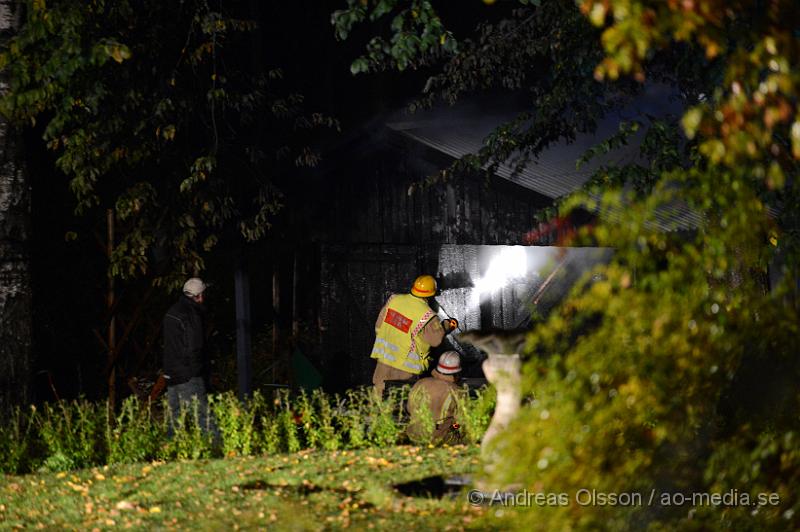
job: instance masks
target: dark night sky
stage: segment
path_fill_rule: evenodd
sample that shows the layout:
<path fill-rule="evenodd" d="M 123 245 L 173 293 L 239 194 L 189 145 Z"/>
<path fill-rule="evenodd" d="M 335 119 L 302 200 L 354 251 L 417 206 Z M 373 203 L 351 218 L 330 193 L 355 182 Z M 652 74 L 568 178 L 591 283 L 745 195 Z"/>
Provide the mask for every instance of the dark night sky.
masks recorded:
<path fill-rule="evenodd" d="M 378 114 L 395 110 L 419 93 L 431 71 L 388 72 L 352 75 L 349 68 L 352 61 L 365 50 L 366 43 L 374 33 L 389 26 L 387 19 L 357 27 L 347 41 L 336 41 L 330 20 L 332 12 L 346 6 L 345 0 L 329 1 L 299 0 L 291 2 L 265 2 L 260 5 L 264 44 L 264 61 L 281 66 L 294 86 L 307 96 L 310 109 L 320 108 L 339 117 L 345 131 Z M 480 0 L 461 1 L 457 2 L 441 2 L 440 14 L 446 26 L 460 38 L 472 31 L 477 17 L 495 16 L 507 9 L 499 6 L 487 6 Z"/>

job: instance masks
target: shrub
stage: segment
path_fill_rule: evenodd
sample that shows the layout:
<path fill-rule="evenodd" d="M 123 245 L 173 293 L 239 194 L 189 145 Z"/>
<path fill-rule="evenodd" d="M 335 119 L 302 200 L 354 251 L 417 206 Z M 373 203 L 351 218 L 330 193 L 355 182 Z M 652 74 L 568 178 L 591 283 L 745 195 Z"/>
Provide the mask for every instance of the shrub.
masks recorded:
<path fill-rule="evenodd" d="M 39 433 L 44 446 L 45 458 L 43 465 L 46 470 L 59 471 L 89 466 L 104 462 L 105 458 L 100 431 L 104 425 L 105 405 L 91 403 L 83 398 L 72 402 L 61 401 L 55 404 L 45 404 L 39 419 Z"/>
<path fill-rule="evenodd" d="M 363 389 L 347 390 L 344 400 L 339 403 L 338 407 L 343 443 L 346 447 L 353 449 L 365 447 L 368 443 L 366 432 L 366 425 L 364 417 L 365 403 L 368 399 L 367 395 Z"/>
<path fill-rule="evenodd" d="M 279 453 L 282 449 L 281 436 L 281 424 L 277 414 L 280 403 L 280 399 L 276 396 L 273 402 L 273 408 L 269 409 L 264 405 L 258 410 L 259 429 L 256 434 L 259 450 L 264 453 L 273 454 Z M 263 402 L 263 396 L 260 396 Z"/>
<path fill-rule="evenodd" d="M 164 427 L 169 437 L 166 443 L 161 449 L 159 458 L 166 459 L 177 459 L 181 460 L 190 459 L 208 458 L 212 455 L 213 447 L 213 437 L 211 433 L 210 416 L 206 416 L 205 427 L 201 426 L 200 403 L 194 396 L 188 407 L 181 406 L 176 414 L 171 411 L 165 399 L 162 404 L 165 410 Z"/>
<path fill-rule="evenodd" d="M 257 440 L 256 433 L 256 419 L 258 406 L 264 402 L 255 399 L 261 397 L 257 391 L 253 399 L 243 404 L 238 399 L 231 391 L 226 393 L 209 397 L 209 406 L 214 415 L 220 433 L 223 456 L 249 455 L 252 453 Z"/>
<path fill-rule="evenodd" d="M 17 406 L 5 425 L 0 426 L 0 473 L 22 473 L 29 464 L 32 441 L 35 436 L 36 409 L 32 407 L 29 415 L 24 415 L 21 408 Z"/>
<path fill-rule="evenodd" d="M 435 423 L 430 404 L 430 397 L 425 389 L 419 388 L 411 395 L 412 401 L 409 402 L 410 412 L 410 421 L 407 427 L 406 432 L 411 441 L 417 445 L 427 445 L 432 443 L 435 429 Z M 419 393 L 419 397 L 414 396 Z"/>
<path fill-rule="evenodd" d="M 115 417 L 110 412 L 106 417 L 106 445 L 109 463 L 132 463 L 151 459 L 157 456 L 159 447 L 165 436 L 164 427 L 153 418 L 151 402 L 143 403 L 135 396 L 130 396 L 123 401 L 119 414 Z"/>
<path fill-rule="evenodd" d="M 296 423 L 302 430 L 305 446 L 309 448 L 316 448 L 320 442 L 318 440 L 318 433 L 314 425 L 316 416 L 312 402 L 305 390 L 301 390 L 300 394 L 295 398 L 293 411 L 295 412 L 295 419 Z"/>
<path fill-rule="evenodd" d="M 370 389 L 365 390 L 365 400 L 361 404 L 366 407 L 365 418 L 368 422 L 367 436 L 369 442 L 378 447 L 382 447 L 396 444 L 403 433 L 405 428 L 402 421 L 405 417 L 405 405 L 407 393 L 405 388 L 392 388 L 385 399 L 380 398 Z"/>
<path fill-rule="evenodd" d="M 496 399 L 496 390 L 492 387 L 477 389 L 473 392 L 474 398 L 470 396 L 468 390 L 464 390 L 464 393 L 455 395 L 457 403 L 456 419 L 467 442 L 475 444 L 479 443 L 487 429 L 490 422 L 495 407 Z"/>
<path fill-rule="evenodd" d="M 242 456 L 262 453 L 296 452 L 304 448 L 332 450 L 394 445 L 402 441 L 406 425 L 406 389 L 393 389 L 385 400 L 377 397 L 371 388 L 348 390 L 344 397 L 327 395 L 321 389 L 292 397 L 289 390 L 278 390 L 269 404 L 259 391 L 243 403 L 231 392 L 208 396 L 209 410 L 205 426 L 201 426 L 200 403 L 195 399 L 177 412 L 171 412 L 166 398 L 155 404 L 130 397 L 124 400 L 118 413 L 111 412 L 106 403 L 91 403 L 84 399 L 45 404 L 39 413 L 33 406 L 27 415 L 19 408 L 0 429 L 0 472 L 25 473 L 41 464 L 44 469 L 58 471 L 103 464 L 128 463 L 151 460 L 180 460 L 227 456 Z M 493 394 L 483 393 L 473 400 L 462 399 L 459 408 L 472 441 L 478 441 L 486 426 L 493 403 Z"/>
<path fill-rule="evenodd" d="M 321 442 L 321 447 L 327 450 L 336 450 L 341 447 L 342 441 L 340 430 L 337 430 L 338 426 L 338 416 L 331 404 L 331 397 L 326 394 L 321 390 L 317 389 L 312 393 L 313 406 L 316 413 L 313 419 L 313 429 L 316 433 L 315 438 L 317 442 Z M 338 394 L 332 398 L 338 404 Z"/>
<path fill-rule="evenodd" d="M 282 445 L 281 450 L 292 453 L 299 451 L 302 447 L 298 432 L 298 425 L 301 420 L 293 410 L 288 390 L 277 390 L 275 402 L 277 423 L 279 427 L 279 433 Z"/>

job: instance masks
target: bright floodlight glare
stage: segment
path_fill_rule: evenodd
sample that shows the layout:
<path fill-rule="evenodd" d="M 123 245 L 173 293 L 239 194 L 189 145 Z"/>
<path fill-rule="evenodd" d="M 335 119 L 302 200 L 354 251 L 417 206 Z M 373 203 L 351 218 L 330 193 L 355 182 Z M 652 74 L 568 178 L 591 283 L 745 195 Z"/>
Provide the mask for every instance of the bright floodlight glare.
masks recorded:
<path fill-rule="evenodd" d="M 511 279 L 525 277 L 527 270 L 527 257 L 524 247 L 505 247 L 493 258 L 485 274 L 474 283 L 474 287 L 472 293 L 473 304 L 477 305 L 484 294 L 489 294 L 505 287 Z"/>

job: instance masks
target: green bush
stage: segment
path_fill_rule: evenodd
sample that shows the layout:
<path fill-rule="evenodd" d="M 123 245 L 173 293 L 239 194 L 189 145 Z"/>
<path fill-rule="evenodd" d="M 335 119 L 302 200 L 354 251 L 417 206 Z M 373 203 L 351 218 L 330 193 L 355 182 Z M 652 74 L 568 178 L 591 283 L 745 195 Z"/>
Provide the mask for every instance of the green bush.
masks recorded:
<path fill-rule="evenodd" d="M 337 408 L 339 412 L 343 444 L 347 447 L 353 449 L 363 448 L 368 445 L 365 420 L 363 415 L 365 403 L 368 399 L 367 395 L 369 391 L 365 393 L 364 389 L 347 390 L 344 399 Z"/>
<path fill-rule="evenodd" d="M 92 403 L 83 399 L 76 401 L 62 401 L 26 411 L 18 409 L 0 429 L 0 472 L 23 473 L 41 466 L 48 470 L 58 471 L 104 464 L 141 462 L 151 460 L 181 460 L 228 456 L 244 456 L 262 453 L 296 452 L 305 448 L 331 450 L 393 445 L 404 442 L 407 417 L 405 411 L 406 393 L 404 389 L 394 389 L 385 400 L 377 397 L 371 388 L 348 390 L 344 397 L 328 395 L 319 390 L 294 396 L 286 389 L 277 391 L 269 403 L 259 391 L 243 403 L 231 392 L 208 396 L 209 412 L 205 428 L 201 426 L 198 400 L 172 414 L 165 398 L 154 404 L 142 402 L 135 397 L 125 399 L 117 413 L 111 412 L 106 403 Z M 493 394 L 480 392 L 476 399 L 460 399 L 461 421 L 473 442 L 477 442 L 485 429 L 493 404 Z"/>
<path fill-rule="evenodd" d="M 73 401 L 61 401 L 55 404 L 45 404 L 39 417 L 39 435 L 43 444 L 45 457 L 42 468 L 53 471 L 60 471 L 91 466 L 105 461 L 105 450 L 103 446 L 102 430 L 105 426 L 106 409 L 104 404 L 95 404 L 83 399 Z"/>
<path fill-rule="evenodd" d="M 257 442 L 257 431 L 256 422 L 259 408 L 264 402 L 259 392 L 255 393 L 252 399 L 244 403 L 240 402 L 233 392 L 228 392 L 218 395 L 212 395 L 208 397 L 210 410 L 213 414 L 220 433 L 223 456 L 244 456 L 252 454 Z"/>
<path fill-rule="evenodd" d="M 735 493 L 741 502 L 746 494 L 753 506 L 741 504 L 728 508 L 723 519 L 713 507 L 700 507 L 692 516 L 693 524 L 686 517 L 675 525 L 685 527 L 695 524 L 709 528 L 718 528 L 721 523 L 731 530 L 796 530 L 800 516 L 800 500 L 795 493 L 800 481 L 800 432 L 792 431 L 777 433 L 773 431 L 761 432 L 755 431 L 752 426 L 745 426 L 729 440 L 717 443 L 709 457 L 704 476 L 710 492 L 725 494 Z"/>
<path fill-rule="evenodd" d="M 435 420 L 430 405 L 430 398 L 426 390 L 423 388 L 413 393 L 415 394 L 419 393 L 420 397 L 416 397 L 412 396 L 413 401 L 409 402 L 410 412 L 410 420 L 406 429 L 406 434 L 413 443 L 417 445 L 428 445 L 432 443 L 435 429 Z"/>
<path fill-rule="evenodd" d="M 280 404 L 280 399 L 275 397 L 272 410 L 268 409 L 265 404 L 259 411 L 258 419 L 259 421 L 259 429 L 256 433 L 259 451 L 267 454 L 276 454 L 280 452 L 282 448 L 281 437 L 281 424 L 277 413 L 277 408 Z"/>
<path fill-rule="evenodd" d="M 365 390 L 365 400 L 360 403 L 364 408 L 362 415 L 368 424 L 367 433 L 367 440 L 375 446 L 382 447 L 396 444 L 404 433 L 405 426 L 401 420 L 406 418 L 405 407 L 407 396 L 406 388 L 392 388 L 385 399 L 379 397 L 370 389 Z"/>
<path fill-rule="evenodd" d="M 135 396 L 130 396 L 123 401 L 120 411 L 115 418 L 112 414 L 106 415 L 106 447 L 108 452 L 107 463 L 127 463 L 138 462 L 152 459 L 158 455 L 161 443 L 165 440 L 164 426 L 153 419 L 153 405 L 149 402 L 143 403 Z"/>
<path fill-rule="evenodd" d="M 278 390 L 276 393 L 276 410 L 275 414 L 278 425 L 282 451 L 293 453 L 299 451 L 302 447 L 299 435 L 298 426 L 302 419 L 295 412 L 296 407 L 292 405 L 288 390 Z"/>
<path fill-rule="evenodd" d="M 0 473 L 8 473 L 12 474 L 22 472 L 28 467 L 31 456 L 31 449 L 36 432 L 36 410 L 32 407 L 28 416 L 24 415 L 20 407 L 16 407 L 7 422 L 0 426 Z"/>
<path fill-rule="evenodd" d="M 479 443 L 489 424 L 495 407 L 496 399 L 496 390 L 492 387 L 478 389 L 473 392 L 474 397 L 470 397 L 468 390 L 455 395 L 457 405 L 456 418 L 466 442 L 475 444 Z"/>
<path fill-rule="evenodd" d="M 315 438 L 321 448 L 328 450 L 338 450 L 342 445 L 342 438 L 341 431 L 337 429 L 342 425 L 340 425 L 338 413 L 331 404 L 331 399 L 338 405 L 338 395 L 332 398 L 319 389 L 312 393 L 313 409 L 315 412 L 313 419 L 313 429 L 315 433 Z"/>
<path fill-rule="evenodd" d="M 297 395 L 294 401 L 294 406 L 292 410 L 295 412 L 295 421 L 301 430 L 300 431 L 304 437 L 304 443 L 307 448 L 316 448 L 320 444 L 318 432 L 315 427 L 316 421 L 316 414 L 311 398 L 305 390 L 301 390 L 299 395 Z"/>
<path fill-rule="evenodd" d="M 160 459 L 174 459 L 182 460 L 208 458 L 214 455 L 213 436 L 210 432 L 211 415 L 206 415 L 206 427 L 201 427 L 200 416 L 200 404 L 195 396 L 187 407 L 181 407 L 177 413 L 171 412 L 165 400 L 163 404 L 165 409 L 164 428 L 171 435 L 161 449 Z"/>

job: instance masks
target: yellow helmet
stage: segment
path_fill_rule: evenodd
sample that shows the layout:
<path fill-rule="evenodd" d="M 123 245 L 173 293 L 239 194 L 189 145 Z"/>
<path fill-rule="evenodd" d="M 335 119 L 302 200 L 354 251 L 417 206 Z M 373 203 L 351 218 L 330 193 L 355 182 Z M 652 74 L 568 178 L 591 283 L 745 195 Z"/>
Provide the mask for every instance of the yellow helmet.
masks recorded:
<path fill-rule="evenodd" d="M 437 289 L 437 283 L 433 276 L 429 275 L 421 275 L 416 278 L 411 289 L 411 293 L 415 296 L 425 298 L 435 296 Z"/>

